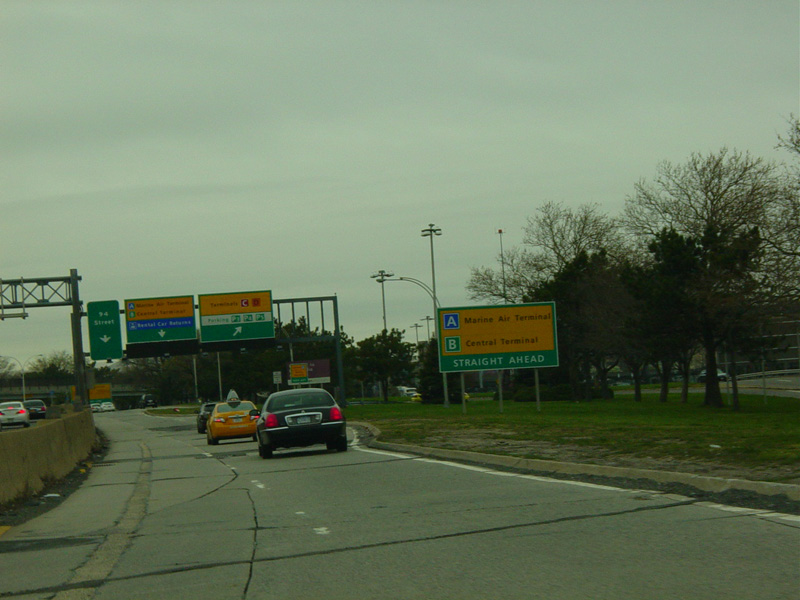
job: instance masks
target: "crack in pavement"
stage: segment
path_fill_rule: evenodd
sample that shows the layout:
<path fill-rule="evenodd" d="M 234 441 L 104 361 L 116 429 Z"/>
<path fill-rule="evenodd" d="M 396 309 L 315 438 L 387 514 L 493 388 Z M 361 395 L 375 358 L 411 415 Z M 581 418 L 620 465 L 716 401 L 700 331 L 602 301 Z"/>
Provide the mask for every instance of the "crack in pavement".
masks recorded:
<path fill-rule="evenodd" d="M 258 559 L 255 558 L 255 542 L 253 555 L 247 560 L 226 561 L 156 570 L 150 572 L 112 578 L 89 580 L 80 582 L 74 581 L 62 586 L 34 589 L 7 594 L 0 592 L 0 598 L 23 596 L 27 594 L 59 592 L 63 590 L 73 591 L 92 590 L 108 582 L 121 582 L 150 577 L 205 570 L 220 567 L 250 565 L 250 571 L 244 593 L 246 594 L 252 575 L 253 566 L 258 563 L 265 563 L 329 555 L 395 546 L 420 543 L 536 527 L 568 522 L 607 518 L 695 505 L 698 501 L 691 499 L 655 506 L 640 506 L 629 509 L 593 514 L 574 515 L 538 521 L 499 526 L 426 536 L 393 540 L 321 550 L 302 552 Z M 68 600 L 91 598 L 91 596 L 71 595 L 56 595 L 53 600 Z"/>

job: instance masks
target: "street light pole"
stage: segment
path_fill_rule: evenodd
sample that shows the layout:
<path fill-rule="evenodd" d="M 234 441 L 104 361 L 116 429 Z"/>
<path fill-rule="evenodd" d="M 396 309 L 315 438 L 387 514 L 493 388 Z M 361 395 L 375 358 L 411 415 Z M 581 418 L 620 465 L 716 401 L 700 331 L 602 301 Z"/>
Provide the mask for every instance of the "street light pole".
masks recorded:
<path fill-rule="evenodd" d="M 422 327 L 419 323 L 415 323 L 409 327 L 416 329 L 415 330 L 415 335 L 416 345 L 419 346 L 418 329 Z"/>
<path fill-rule="evenodd" d="M 23 362 L 16 358 L 11 356 L 0 356 L 2 358 L 15 361 L 20 367 L 21 372 L 22 392 L 22 401 L 24 402 L 26 399 L 26 388 L 25 373 L 28 363 L 35 358 L 38 358 L 43 356 L 41 353 L 36 355 L 32 356 Z"/>
<path fill-rule="evenodd" d="M 438 324 L 438 314 L 437 310 L 438 304 L 436 290 L 434 247 L 433 241 L 434 237 L 442 234 L 441 228 L 437 228 L 433 223 L 430 223 L 427 229 L 421 230 L 421 236 L 430 238 L 432 282 L 433 312 L 436 319 L 434 326 L 434 335 L 438 341 L 440 336 L 437 334 Z M 447 378 L 447 373 L 442 373 L 444 397 L 443 402 L 444 406 L 448 408 L 449 404 Z"/>
<path fill-rule="evenodd" d="M 376 279 L 377 282 L 381 284 L 382 305 L 383 313 L 383 330 L 387 331 L 386 311 L 385 300 L 384 282 L 389 278 L 394 276 L 394 273 L 388 272 L 382 269 L 376 273 L 370 276 L 371 278 Z"/>
<path fill-rule="evenodd" d="M 429 340 L 431 339 L 430 330 L 430 323 L 433 319 L 434 320 L 432 316 L 427 316 L 423 319 L 421 319 L 426 321 L 427 331 L 427 339 Z"/>
<path fill-rule="evenodd" d="M 437 304 L 436 284 L 435 273 L 434 247 L 433 242 L 434 236 L 441 236 L 441 228 L 437 228 L 431 223 L 427 229 L 423 229 L 421 233 L 421 237 L 430 237 L 431 266 L 432 276 L 432 285 L 433 305 L 434 315 L 436 314 Z"/>
<path fill-rule="evenodd" d="M 508 304 L 508 300 L 506 288 L 505 263 L 504 261 L 503 238 L 502 240 L 504 231 L 502 229 L 498 229 L 498 232 L 500 240 L 500 257 L 501 261 L 502 283 L 503 295 L 504 303 Z"/>

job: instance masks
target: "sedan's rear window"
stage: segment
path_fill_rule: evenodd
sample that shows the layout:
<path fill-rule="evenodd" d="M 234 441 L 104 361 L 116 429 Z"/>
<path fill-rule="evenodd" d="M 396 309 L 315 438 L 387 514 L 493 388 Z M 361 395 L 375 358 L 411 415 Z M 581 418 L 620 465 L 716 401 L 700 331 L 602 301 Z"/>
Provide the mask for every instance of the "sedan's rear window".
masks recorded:
<path fill-rule="evenodd" d="M 317 393 L 310 393 L 306 394 L 295 394 L 269 399 L 269 411 L 274 412 L 299 408 L 329 407 L 334 406 L 334 401 L 329 395 Z"/>
<path fill-rule="evenodd" d="M 253 410 L 256 408 L 251 402 L 245 401 L 244 402 L 234 403 L 236 404 L 221 403 L 217 404 L 217 413 L 233 412 L 242 411 L 248 411 Z"/>

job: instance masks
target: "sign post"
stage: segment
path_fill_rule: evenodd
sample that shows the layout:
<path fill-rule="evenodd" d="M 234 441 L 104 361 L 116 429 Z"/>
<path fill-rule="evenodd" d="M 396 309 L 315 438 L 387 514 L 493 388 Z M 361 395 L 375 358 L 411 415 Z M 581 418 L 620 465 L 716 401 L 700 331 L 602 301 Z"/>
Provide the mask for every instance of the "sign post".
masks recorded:
<path fill-rule="evenodd" d="M 94 360 L 104 360 L 121 359 L 123 356 L 120 313 L 118 300 L 87 302 L 87 312 L 90 347 L 90 357 Z"/>

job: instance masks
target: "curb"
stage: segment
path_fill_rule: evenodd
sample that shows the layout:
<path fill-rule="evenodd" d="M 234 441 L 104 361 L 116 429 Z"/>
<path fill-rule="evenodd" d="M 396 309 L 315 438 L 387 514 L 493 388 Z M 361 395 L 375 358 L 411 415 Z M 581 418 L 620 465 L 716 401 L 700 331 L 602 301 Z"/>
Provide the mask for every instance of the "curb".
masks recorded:
<path fill-rule="evenodd" d="M 688 473 L 564 462 L 479 453 L 470 451 L 440 449 L 376 441 L 372 440 L 365 445 L 370 447 L 422 456 L 514 470 L 571 475 L 585 475 L 640 480 L 650 480 L 661 484 L 670 483 L 686 485 L 706 492 L 717 493 L 729 491 L 744 491 L 767 496 L 785 495 L 789 500 L 800 501 L 800 485 L 766 482 L 695 475 Z M 360 422 L 350 424 L 366 428 L 377 438 L 381 431 L 371 424 Z"/>

